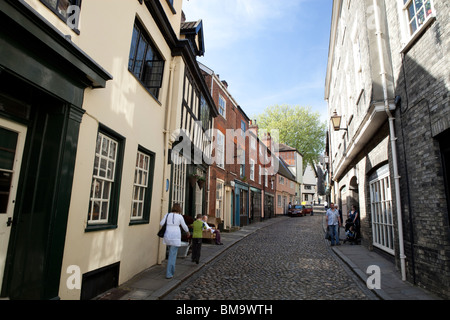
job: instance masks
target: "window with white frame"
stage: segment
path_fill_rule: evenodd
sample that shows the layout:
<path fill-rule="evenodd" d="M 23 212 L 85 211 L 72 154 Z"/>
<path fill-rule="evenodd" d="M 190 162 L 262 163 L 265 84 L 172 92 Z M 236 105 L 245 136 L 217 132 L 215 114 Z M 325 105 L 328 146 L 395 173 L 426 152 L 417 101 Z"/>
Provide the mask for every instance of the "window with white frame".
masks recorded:
<path fill-rule="evenodd" d="M 133 192 L 131 216 L 132 221 L 144 220 L 148 221 L 150 213 L 151 192 L 151 188 L 153 173 L 153 161 L 154 155 L 150 155 L 146 153 L 142 150 L 138 150 L 136 160 L 135 175 L 134 179 Z"/>
<path fill-rule="evenodd" d="M 222 218 L 223 217 L 223 213 L 224 193 L 224 181 L 217 179 L 216 188 L 216 215 L 214 215 L 218 218 Z"/>
<path fill-rule="evenodd" d="M 246 124 L 242 119 L 241 121 L 241 136 L 245 136 L 246 132 Z"/>
<path fill-rule="evenodd" d="M 432 0 L 401 0 L 403 7 L 403 17 L 408 31 L 408 35 L 412 36 L 421 29 L 421 28 L 430 18 L 434 17 L 434 9 Z"/>
<path fill-rule="evenodd" d="M 219 114 L 223 116 L 225 119 L 226 117 L 226 100 L 222 97 L 223 96 L 219 94 Z"/>
<path fill-rule="evenodd" d="M 250 178 L 253 182 L 255 179 L 255 161 L 252 159 L 250 159 Z"/>
<path fill-rule="evenodd" d="M 394 227 L 392 201 L 389 170 L 388 164 L 375 173 L 370 179 L 370 195 L 371 215 L 373 235 L 373 245 L 391 254 L 394 254 Z"/>
<path fill-rule="evenodd" d="M 262 168 L 260 164 L 259 167 L 259 178 L 258 183 L 261 184 L 262 182 Z"/>
<path fill-rule="evenodd" d="M 250 138 L 250 143 L 251 149 L 256 150 L 256 138 L 252 136 Z"/>
<path fill-rule="evenodd" d="M 186 161 L 181 155 L 177 154 L 173 154 L 172 157 L 173 162 L 172 191 L 172 205 L 177 202 L 181 207 L 184 211 L 185 200 L 186 172 Z"/>
<path fill-rule="evenodd" d="M 97 138 L 94 165 L 94 169 L 91 190 L 88 217 L 88 225 L 97 224 L 107 224 L 110 220 L 110 209 L 112 205 L 112 193 L 113 185 L 115 182 L 115 177 L 117 161 L 118 141 L 100 132 L 99 131 Z"/>
<path fill-rule="evenodd" d="M 225 137 L 223 133 L 221 131 L 217 130 L 217 134 L 216 139 L 217 137 L 216 144 L 216 152 L 215 156 L 216 164 L 219 167 L 223 169 L 225 168 L 225 161 L 224 157 L 225 153 Z"/>

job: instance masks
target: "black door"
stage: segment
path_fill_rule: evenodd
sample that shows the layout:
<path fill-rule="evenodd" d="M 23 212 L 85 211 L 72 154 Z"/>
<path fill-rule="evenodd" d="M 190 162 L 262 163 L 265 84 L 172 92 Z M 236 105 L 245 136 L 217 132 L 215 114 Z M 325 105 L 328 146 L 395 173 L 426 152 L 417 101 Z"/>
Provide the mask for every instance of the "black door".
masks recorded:
<path fill-rule="evenodd" d="M 442 158 L 442 162 L 445 184 L 446 195 L 447 201 L 447 207 L 449 223 L 450 223 L 450 129 L 448 129 L 440 138 L 440 146 Z"/>

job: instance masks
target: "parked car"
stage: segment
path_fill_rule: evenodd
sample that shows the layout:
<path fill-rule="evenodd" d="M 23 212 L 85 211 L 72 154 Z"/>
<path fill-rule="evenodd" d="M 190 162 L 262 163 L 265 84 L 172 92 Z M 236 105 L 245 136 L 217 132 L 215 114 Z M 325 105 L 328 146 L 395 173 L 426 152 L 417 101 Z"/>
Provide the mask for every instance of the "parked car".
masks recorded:
<path fill-rule="evenodd" d="M 302 205 L 294 205 L 293 207 L 288 210 L 288 215 L 292 217 L 297 217 L 304 216 L 307 214 L 305 213 L 304 212 L 304 206 Z"/>
<path fill-rule="evenodd" d="M 315 214 L 313 212 L 313 206 L 311 205 L 304 205 L 304 209 L 303 210 L 305 215 L 311 215 Z"/>

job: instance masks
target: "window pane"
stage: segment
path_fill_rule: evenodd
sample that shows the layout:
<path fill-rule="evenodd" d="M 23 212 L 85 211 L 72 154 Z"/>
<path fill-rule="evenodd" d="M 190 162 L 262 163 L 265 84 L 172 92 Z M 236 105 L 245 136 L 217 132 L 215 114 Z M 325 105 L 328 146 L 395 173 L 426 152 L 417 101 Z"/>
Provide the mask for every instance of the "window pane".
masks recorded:
<path fill-rule="evenodd" d="M 419 10 L 423 5 L 423 0 L 416 0 L 414 1 L 415 3 L 416 11 L 420 11 Z"/>
<path fill-rule="evenodd" d="M 408 10 L 409 18 L 410 20 L 414 18 L 415 14 L 415 12 L 413 4 L 411 4 L 408 6 Z"/>
<path fill-rule="evenodd" d="M 141 35 L 140 40 L 139 38 L 139 43 L 136 56 L 134 68 L 133 73 L 139 78 L 141 77 L 142 69 L 144 58 L 145 52 L 147 45 L 145 38 Z"/>
<path fill-rule="evenodd" d="M 132 70 L 134 62 L 135 62 L 135 57 L 138 43 L 139 35 L 139 31 L 136 25 L 135 24 L 133 31 L 132 41 L 130 50 L 129 61 L 129 67 L 128 65 L 129 70 Z"/>
<path fill-rule="evenodd" d="M 425 5 L 426 14 L 427 18 L 430 14 L 431 16 L 432 11 L 431 6 L 431 0 L 428 0 Z"/>
<path fill-rule="evenodd" d="M 418 25 L 420 26 L 424 23 L 425 19 L 425 17 L 424 8 L 420 9 L 420 10 L 417 15 Z"/>
<path fill-rule="evenodd" d="M 411 34 L 414 34 L 416 32 L 417 28 L 416 20 L 414 18 L 410 24 L 410 30 Z"/>
<path fill-rule="evenodd" d="M 0 128 L 0 169 L 11 170 L 13 169 L 13 167 L 18 136 L 17 132 L 13 132 L 2 128 Z"/>

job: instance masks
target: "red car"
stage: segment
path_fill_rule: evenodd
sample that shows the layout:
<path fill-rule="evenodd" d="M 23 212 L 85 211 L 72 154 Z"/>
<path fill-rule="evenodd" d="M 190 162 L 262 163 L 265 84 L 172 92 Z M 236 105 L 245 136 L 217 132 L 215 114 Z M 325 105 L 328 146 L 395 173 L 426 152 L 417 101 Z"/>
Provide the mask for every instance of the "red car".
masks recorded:
<path fill-rule="evenodd" d="M 306 214 L 306 212 L 304 212 L 304 206 L 302 205 L 295 205 L 293 206 L 288 211 L 288 215 L 292 217 L 298 217 L 305 216 Z"/>
<path fill-rule="evenodd" d="M 313 212 L 313 206 L 311 205 L 304 205 L 304 207 L 303 211 L 305 215 L 311 215 L 315 214 Z"/>

